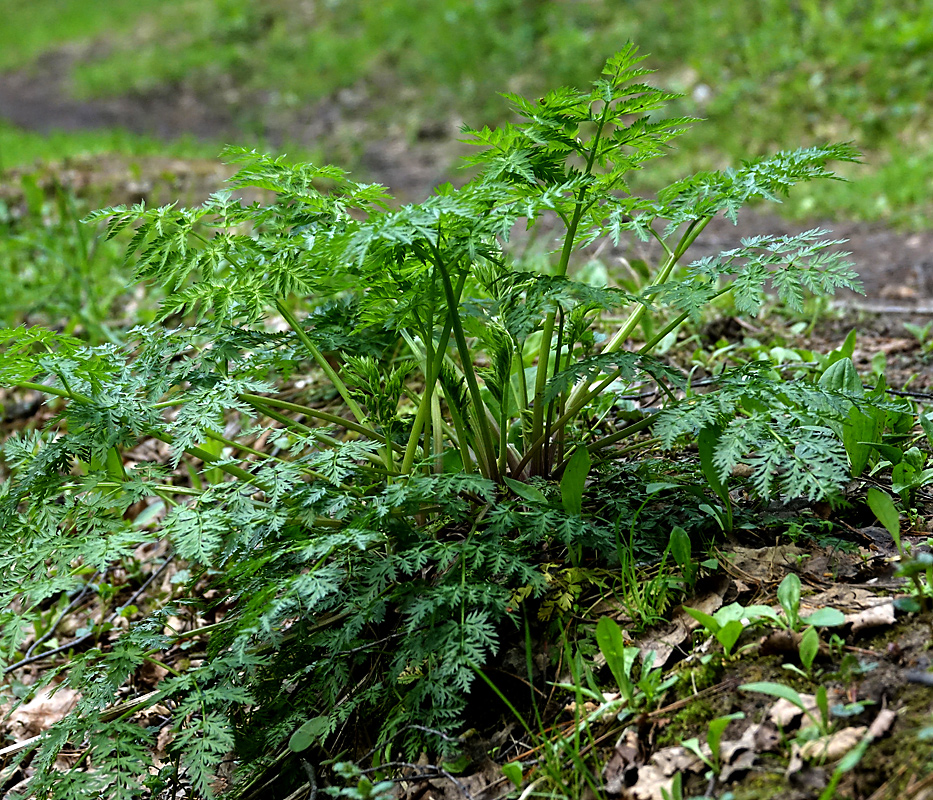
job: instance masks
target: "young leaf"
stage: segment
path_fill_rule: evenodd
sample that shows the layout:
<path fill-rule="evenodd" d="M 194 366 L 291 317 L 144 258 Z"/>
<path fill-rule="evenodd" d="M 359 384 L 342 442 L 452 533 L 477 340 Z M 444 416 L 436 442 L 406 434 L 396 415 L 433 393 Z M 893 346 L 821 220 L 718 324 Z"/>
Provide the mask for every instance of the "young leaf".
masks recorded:
<path fill-rule="evenodd" d="M 731 655 L 732 649 L 745 629 L 746 626 L 740 621 L 736 620 L 730 620 L 717 631 L 715 635 L 717 640 L 722 644 L 726 656 Z"/>
<path fill-rule="evenodd" d="M 714 635 L 717 634 L 722 626 L 713 616 L 694 608 L 683 606 L 683 610 L 703 625 L 705 629 Z"/>
<path fill-rule="evenodd" d="M 689 536 L 681 526 L 675 526 L 672 530 L 670 538 L 670 550 L 676 563 L 680 569 L 686 582 L 690 587 L 695 583 L 698 567 L 692 557 L 692 544 Z"/>
<path fill-rule="evenodd" d="M 836 627 L 846 624 L 845 615 L 837 609 L 829 607 L 825 607 L 816 610 L 812 613 L 801 618 L 802 622 L 808 625 L 823 627 Z"/>
<path fill-rule="evenodd" d="M 565 511 L 570 515 L 579 516 L 582 512 L 582 499 L 585 482 L 591 466 L 590 456 L 586 448 L 582 446 L 577 446 L 564 471 L 560 484 L 562 503 Z"/>
<path fill-rule="evenodd" d="M 800 641 L 798 650 L 802 665 L 808 673 L 811 671 L 812 665 L 819 650 L 819 636 L 815 628 L 811 626 L 803 633 Z"/>
<path fill-rule="evenodd" d="M 320 741 L 326 736 L 330 729 L 329 718 L 326 716 L 317 716 L 308 720 L 293 733 L 289 740 L 288 745 L 289 749 L 293 752 L 298 753 L 302 752 L 315 743 Z"/>
<path fill-rule="evenodd" d="M 516 761 L 501 764 L 501 770 L 503 774 L 513 785 L 517 789 L 521 787 L 523 776 L 523 770 L 520 762 Z"/>
<path fill-rule="evenodd" d="M 790 687 L 782 684 L 771 682 L 755 682 L 748 684 L 744 684 L 738 687 L 742 691 L 753 692 L 757 692 L 776 697 L 785 699 L 806 713 L 808 711 L 806 705 L 798 692 Z"/>
<path fill-rule="evenodd" d="M 634 647 L 629 648 L 625 646 L 623 635 L 619 625 L 609 617 L 602 617 L 597 624 L 596 631 L 597 643 L 616 681 L 618 687 L 623 696 L 630 702 L 633 696 L 633 689 L 630 677 L 632 667 L 639 650 Z"/>
<path fill-rule="evenodd" d="M 826 369 L 819 381 L 819 385 L 825 388 L 851 395 L 859 398 L 864 397 L 864 387 L 850 358 L 842 358 Z"/>
<path fill-rule="evenodd" d="M 697 442 L 702 472 L 710 486 L 721 500 L 729 502 L 728 494 L 722 483 L 719 472 L 714 462 L 714 453 L 722 433 L 721 427 L 707 426 L 700 431 L 697 438 Z"/>
<path fill-rule="evenodd" d="M 548 503 L 546 496 L 537 488 L 528 484 L 506 477 L 502 477 L 505 483 L 514 494 L 523 499 L 528 501 L 545 505 Z"/>
<path fill-rule="evenodd" d="M 880 409 L 873 409 L 867 413 L 854 406 L 850 409 L 847 419 L 847 424 L 843 427 L 842 436 L 844 446 L 850 462 L 852 478 L 856 478 L 860 476 L 867 466 L 872 450 L 872 444 L 880 443 L 886 412 Z"/>
<path fill-rule="evenodd" d="M 870 487 L 867 494 L 867 501 L 870 509 L 893 537 L 899 548 L 900 536 L 900 527 L 899 514 L 889 495 L 875 487 Z"/>
<path fill-rule="evenodd" d="M 801 583 L 799 577 L 794 573 L 788 573 L 782 581 L 778 589 L 777 594 L 778 600 L 784 610 L 787 617 L 789 626 L 793 629 L 797 628 L 799 620 L 799 610 L 801 595 Z"/>
<path fill-rule="evenodd" d="M 722 736 L 731 721 L 745 718 L 744 712 L 736 712 L 731 714 L 718 717 L 710 721 L 707 733 L 707 742 L 710 748 L 712 759 L 718 768 L 720 765 L 720 745 Z"/>

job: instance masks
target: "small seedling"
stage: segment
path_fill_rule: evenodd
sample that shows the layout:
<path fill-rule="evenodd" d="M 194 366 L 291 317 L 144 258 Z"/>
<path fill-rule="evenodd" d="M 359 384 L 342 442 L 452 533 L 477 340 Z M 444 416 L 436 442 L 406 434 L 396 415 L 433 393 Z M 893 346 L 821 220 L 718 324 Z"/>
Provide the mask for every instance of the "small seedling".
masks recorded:
<path fill-rule="evenodd" d="M 902 542 L 899 513 L 889 495 L 874 487 L 870 487 L 867 494 L 867 501 L 871 510 L 891 535 L 902 561 L 898 574 L 911 580 L 913 585 L 915 598 L 907 598 L 913 602 L 899 604 L 901 608 L 908 611 L 926 611 L 928 607 L 928 595 L 933 584 L 933 559 L 928 554 L 920 553 L 917 558 L 912 558 Z M 926 575 L 926 585 L 921 578 L 921 575 Z"/>
<path fill-rule="evenodd" d="M 814 715 L 813 709 L 808 706 L 798 692 L 791 687 L 775 682 L 757 682 L 742 685 L 738 688 L 742 691 L 756 692 L 787 700 L 801 710 L 804 714 L 813 724 L 820 735 L 828 735 L 831 731 L 831 724 L 826 690 L 824 686 L 819 687 L 815 695 L 816 708 L 819 712 L 819 716 Z"/>
<path fill-rule="evenodd" d="M 730 657 L 734 646 L 743 632 L 747 629 L 766 620 L 779 623 L 779 616 L 769 607 L 756 605 L 744 607 L 737 603 L 733 603 L 719 609 L 712 615 L 690 607 L 684 606 L 684 611 L 701 623 L 706 631 L 717 639 L 723 647 L 726 657 Z"/>
<path fill-rule="evenodd" d="M 709 724 L 706 738 L 710 751 L 709 757 L 701 750 L 698 738 L 692 738 L 682 742 L 683 746 L 698 756 L 714 775 L 718 776 L 722 770 L 721 757 L 721 738 L 729 723 L 738 719 L 744 719 L 745 715 L 742 711 L 715 718 Z"/>

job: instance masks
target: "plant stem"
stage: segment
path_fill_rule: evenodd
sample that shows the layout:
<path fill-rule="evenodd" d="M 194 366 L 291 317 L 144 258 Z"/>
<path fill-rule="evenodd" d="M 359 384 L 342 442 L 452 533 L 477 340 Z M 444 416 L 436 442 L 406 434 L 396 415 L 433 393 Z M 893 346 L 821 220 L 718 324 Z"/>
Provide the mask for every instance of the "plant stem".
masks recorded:
<path fill-rule="evenodd" d="M 310 407 L 271 397 L 249 393 L 239 393 L 238 398 L 257 409 L 261 406 L 270 406 L 280 408 L 298 413 L 354 431 L 377 441 L 381 441 L 385 438 L 373 429 L 362 424 L 355 423 L 342 417 L 318 410 Z M 401 450 L 400 446 L 394 445 L 396 449 Z"/>
<path fill-rule="evenodd" d="M 366 416 L 353 398 L 345 384 L 301 326 L 297 319 L 281 300 L 276 300 L 276 308 L 295 333 L 299 339 L 330 380 L 353 415 L 361 423 L 365 422 Z"/>
<path fill-rule="evenodd" d="M 486 407 L 482 397 L 472 363 L 472 355 L 466 341 L 459 315 L 458 298 L 455 294 L 440 253 L 436 246 L 433 246 L 435 262 L 443 282 L 448 304 L 448 318 L 452 325 L 452 329 L 460 356 L 463 370 L 474 408 L 474 415 L 481 437 L 484 460 L 488 471 L 486 476 L 493 480 L 497 480 L 498 471 L 496 461 L 495 448 L 486 414 Z"/>

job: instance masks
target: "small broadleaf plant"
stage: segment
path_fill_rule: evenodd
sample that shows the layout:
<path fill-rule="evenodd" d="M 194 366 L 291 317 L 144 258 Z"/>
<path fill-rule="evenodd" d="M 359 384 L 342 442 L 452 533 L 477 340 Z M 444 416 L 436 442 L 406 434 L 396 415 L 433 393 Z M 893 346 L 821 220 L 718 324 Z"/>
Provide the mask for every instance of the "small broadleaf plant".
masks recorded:
<path fill-rule="evenodd" d="M 796 150 L 683 179 L 649 199 L 630 194 L 627 176 L 659 157 L 692 120 L 658 116 L 670 95 L 643 82 L 649 72 L 631 45 L 612 57 L 589 90 L 558 89 L 537 100 L 507 96 L 521 121 L 498 129 L 467 130 L 476 176 L 460 189 L 444 185 L 423 202 L 394 208 L 384 187 L 350 181 L 343 172 L 231 148 L 226 158 L 241 165 L 229 186 L 196 208 L 120 206 L 89 215 L 110 237 L 127 236 L 127 262 L 165 292 L 160 322 L 130 332 L 124 344 L 95 346 L 39 328 L 0 331 L 0 385 L 45 393 L 57 412 L 44 431 L 15 436 L 3 448 L 11 478 L 0 487 L 0 662 L 10 673 L 27 663 L 30 631 L 52 603 L 101 587 L 103 578 L 153 552 L 175 580 L 147 596 L 125 631 L 102 621 L 48 677 L 81 693 L 76 709 L 17 758 L 31 760 L 30 796 L 132 798 L 186 785 L 191 796 L 211 796 L 220 763 L 234 754 L 237 786 L 287 786 L 296 733 L 315 720 L 309 745 L 334 754 L 374 737 L 385 752 L 450 749 L 475 675 L 498 652 L 503 629 L 520 619 L 520 606 L 548 592 L 547 563 L 615 558 L 614 525 L 586 503 L 602 459 L 650 444 L 673 448 L 702 431 L 715 431 L 705 467 L 725 481 L 739 460 L 752 465 L 754 491 L 832 498 L 850 475 L 835 428 L 856 402 L 843 391 L 803 381 L 784 383 L 760 363 L 725 374 L 711 393 L 695 395 L 678 371 L 658 357 L 659 343 L 729 290 L 741 312 L 757 313 L 768 282 L 792 308 L 808 289 L 819 294 L 858 285 L 843 253 L 831 251 L 822 231 L 746 240 L 736 249 L 680 267 L 688 250 L 714 216 L 734 217 L 752 199 L 776 200 L 798 182 L 832 177 L 828 162 L 856 160 L 852 146 L 835 144 Z M 639 293 L 590 286 L 572 279 L 583 250 L 599 240 L 657 239 L 664 256 Z M 114 710 L 143 665 L 154 660 L 168 672 L 145 702 L 163 713 L 160 767 L 151 767 L 142 753 L 155 747 L 157 732 Z M 648 383 L 662 387 L 667 404 L 613 433 L 599 433 L 587 411 L 607 393 L 631 395 Z M 541 275 L 516 260 L 508 240 L 520 225 L 560 231 L 551 272 Z M 623 323 L 599 345 L 594 333 L 604 312 L 622 313 Z M 56 756 L 69 744 L 82 752 L 68 774 L 54 768 Z M 656 331 L 648 341 L 632 344 L 642 329 Z"/>

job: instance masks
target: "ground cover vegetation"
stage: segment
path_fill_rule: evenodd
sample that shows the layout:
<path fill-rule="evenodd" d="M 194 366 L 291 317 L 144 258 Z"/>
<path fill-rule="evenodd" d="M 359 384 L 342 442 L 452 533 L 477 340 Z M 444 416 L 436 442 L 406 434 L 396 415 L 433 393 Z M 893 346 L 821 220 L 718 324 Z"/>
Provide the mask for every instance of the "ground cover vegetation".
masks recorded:
<path fill-rule="evenodd" d="M 0 491 L 2 660 L 9 677 L 41 661 L 39 679 L 12 688 L 27 703 L 50 687 L 75 693 L 75 708 L 34 739 L 14 746 L 3 776 L 32 797 L 110 796 L 305 796 L 326 780 L 329 792 L 368 797 L 387 792 L 386 780 L 455 776 L 472 763 L 466 727 L 502 724 L 477 696 L 524 724 L 534 758 L 510 757 L 500 771 L 517 793 L 610 794 L 614 779 L 596 763 L 598 725 L 644 723 L 675 687 L 697 682 L 699 672 L 664 670 L 666 659 L 633 646 L 627 636 L 661 622 L 719 566 L 697 553 L 780 499 L 841 506 L 854 478 L 884 476 L 898 503 L 876 487 L 866 502 L 891 535 L 912 588 L 899 603 L 904 614 L 926 609 L 932 568 L 901 527 L 933 478 L 924 453 L 933 428 L 906 399 L 888 396 L 881 376 L 866 390 L 853 365 L 855 335 L 827 355 L 758 346 L 706 355 L 703 382 L 667 355 L 683 326 L 698 326 L 713 307 L 756 315 L 771 291 L 790 309 L 802 310 L 805 295 L 858 287 L 852 268 L 824 230 L 744 240 L 738 248 L 690 262 L 690 247 L 713 217 L 734 218 L 750 200 L 778 200 L 797 184 L 833 178 L 829 165 L 858 160 L 851 145 L 824 143 L 681 178 L 649 198 L 630 193 L 630 176 L 653 167 L 692 120 L 662 114 L 677 98 L 644 82 L 649 73 L 631 46 L 609 60 L 590 90 L 559 89 L 532 100 L 509 94 L 516 123 L 466 131 L 475 177 L 460 188 L 445 185 L 420 204 L 395 207 L 382 186 L 354 182 L 341 171 L 230 148 L 225 156 L 240 167 L 228 187 L 197 207 L 125 205 L 90 213 L 87 222 L 106 226 L 104 241 L 92 243 L 68 231 L 87 251 L 119 242 L 140 280 L 161 289 L 158 320 L 118 334 L 82 318 L 70 332 L 34 326 L 3 330 L 0 381 L 11 391 L 48 396 L 52 418 L 7 440 L 3 453 L 9 474 Z M 828 633 L 844 616 L 830 607 L 803 612 L 801 580 L 793 573 L 778 588 L 779 611 L 758 603 L 684 609 L 722 649 L 690 668 L 711 672 L 748 652 L 753 632 L 772 626 L 790 637 L 794 684 L 750 676 L 745 693 L 783 697 L 807 719 L 793 743 L 826 745 L 836 720 L 824 687 L 810 703 L 800 692 L 825 672 L 820 655 L 847 642 Z M 617 288 L 585 279 L 588 247 L 629 237 L 656 240 L 664 257 Z M 735 771 L 722 736 L 739 711 L 707 715 L 708 734 L 682 742 L 708 772 L 664 784 L 670 797 L 703 780 L 710 792 Z M 542 269 L 532 269 L 509 244 L 519 230 L 540 227 L 558 241 Z M 864 734 L 820 789 L 826 798 L 884 731 Z M 572 697 L 569 726 L 547 732 L 560 710 L 536 698 L 549 692 Z M 78 608 L 89 609 L 72 638 L 62 643 L 57 627 Z M 615 605 L 586 613 L 581 600 L 593 593 Z M 435 759 L 424 774 L 410 772 L 422 751 Z M 520 694 L 499 684 L 517 671 Z M 598 651 L 609 673 L 601 676 L 590 658 Z M 241 192 L 258 190 L 267 198 L 243 202 Z"/>
<path fill-rule="evenodd" d="M 75 0 L 43 0 L 41 18 L 56 24 L 35 26 L 23 18 L 38 13 L 9 2 L 4 10 L 10 23 L 0 35 L 2 69 L 40 70 L 43 57 L 56 59 L 55 76 L 65 69 L 67 91 L 85 99 L 131 96 L 156 105 L 164 95 L 190 89 L 206 107 L 220 104 L 235 117 L 244 135 L 276 143 L 297 156 L 322 149 L 333 163 L 355 167 L 387 125 L 408 141 L 456 136 L 457 120 L 503 121 L 503 106 L 493 99 L 504 88 L 531 96 L 555 85 L 582 85 L 620 41 L 636 40 L 653 55 L 667 85 L 684 93 L 675 112 L 709 120 L 666 164 L 644 175 L 647 189 L 657 189 L 700 166 L 721 167 L 747 157 L 827 140 L 855 141 L 870 158 L 858 169 L 859 189 L 833 182 L 800 189 L 785 209 L 824 217 L 845 215 L 921 226 L 929 211 L 927 188 L 932 170 L 924 131 L 929 130 L 929 72 L 926 68 L 933 11 L 923 0 L 891 5 L 878 1 L 791 4 L 781 2 L 700 4 L 685 11 L 680 3 L 522 2 L 515 0 L 470 0 L 315 3 L 292 0 L 258 3 L 251 0 L 175 0 L 147 10 L 121 1 L 91 15 Z M 36 145 L 7 130 L 4 162 L 11 165 L 37 152 Z M 54 158 L 73 151 L 66 139 L 57 143 Z M 144 102 L 129 107 L 130 116 L 147 114 Z M 369 127 L 349 122 L 363 116 L 375 120 Z M 216 139 L 230 142 L 230 129 L 216 131 Z M 100 152 L 101 143 L 77 142 Z M 310 140 L 302 139 L 302 126 L 313 132 Z M 336 115 L 336 124 L 317 124 Z"/>

